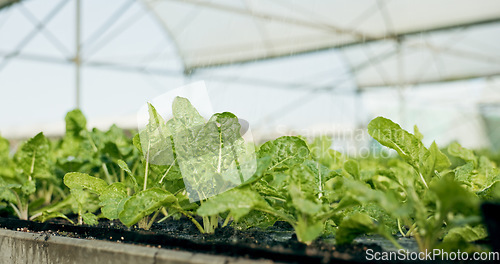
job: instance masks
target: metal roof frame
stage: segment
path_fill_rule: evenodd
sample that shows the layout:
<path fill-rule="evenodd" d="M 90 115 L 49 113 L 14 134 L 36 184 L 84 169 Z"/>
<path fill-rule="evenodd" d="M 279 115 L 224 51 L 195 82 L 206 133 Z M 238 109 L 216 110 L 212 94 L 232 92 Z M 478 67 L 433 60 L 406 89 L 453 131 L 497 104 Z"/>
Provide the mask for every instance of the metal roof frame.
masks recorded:
<path fill-rule="evenodd" d="M 88 49 L 89 45 L 99 40 L 96 45 L 90 47 L 97 50 L 127 27 L 123 26 L 113 32 L 107 31 L 123 14 L 131 4 L 136 3 L 142 4 L 147 11 L 151 12 L 150 7 L 141 0 L 133 0 L 125 1 L 93 35 L 89 40 L 82 41 L 80 32 L 81 14 L 80 8 L 81 0 L 75 0 L 75 28 L 75 54 L 70 54 L 59 45 L 57 38 L 44 27 L 56 13 L 69 1 L 63 0 L 56 5 L 53 10 L 43 19 L 39 21 L 30 16 L 29 10 L 24 10 L 23 14 L 33 22 L 33 30 L 19 44 L 17 50 L 9 52 L 0 51 L 0 55 L 4 60 L 0 65 L 0 71 L 10 59 L 14 58 L 64 64 L 74 64 L 76 73 L 75 84 L 76 95 L 75 106 L 80 107 L 80 74 L 82 66 L 99 67 L 122 71 L 143 72 L 155 75 L 176 75 L 180 73 L 156 68 L 148 68 L 105 62 L 89 62 L 81 53 L 83 49 Z M 331 45 L 310 50 L 300 51 L 292 55 L 297 55 L 336 49 L 347 49 L 351 47 L 382 41 L 392 40 L 399 44 L 404 42 L 406 38 L 424 33 L 430 33 L 450 30 L 460 28 L 467 28 L 489 24 L 500 23 L 500 18 L 495 18 L 454 25 L 450 25 L 390 35 L 382 37 L 365 36 L 361 41 L 335 46 Z M 64 59 L 32 54 L 21 54 L 22 48 L 38 33 L 44 34 L 56 48 L 66 55 Z M 244 78 L 245 82 L 266 84 L 281 88 L 298 88 L 306 86 L 310 88 L 311 93 L 322 91 L 330 91 L 335 88 L 336 84 L 316 87 L 311 85 L 292 83 L 280 83 L 252 78 Z M 179 2 L 186 2 L 204 7 L 220 9 L 229 12 L 236 12 L 244 15 L 257 16 L 264 19 L 276 19 L 276 17 L 263 13 L 249 13 L 239 9 L 197 0 L 169 0 Z M 348 70 L 350 74 L 367 67 L 375 60 L 382 60 L 390 56 L 397 56 L 397 52 L 392 51 L 388 54 L 369 59 L 358 65 L 354 65 Z M 282 58 L 291 54 L 279 54 L 281 55 L 216 65 L 211 65 L 206 68 L 211 68 L 236 64 L 256 63 L 267 60 Z M 0 0 L 0 8 L 19 6 L 22 10 L 22 0 Z M 326 30 L 351 34 L 359 37 L 361 33 L 354 31 L 347 31 L 341 28 L 333 27 L 325 27 Z M 299 24 L 308 26 L 308 21 L 280 18 L 290 23 Z M 207 67 L 184 68 L 184 75 L 190 75 L 195 73 L 196 69 L 202 69 Z M 465 76 L 461 79 L 469 79 L 481 77 L 495 76 L 500 74 L 499 72 L 483 76 Z M 446 82 L 458 79 L 446 79 L 433 80 L 426 83 Z M 159 25 L 165 29 L 166 37 L 170 34 L 167 27 L 158 20 Z M 231 78 L 221 77 L 216 81 L 231 82 Z M 359 88 L 357 92 L 362 92 L 364 88 Z M 318 26 L 309 22 L 309 26 Z M 134 23 L 132 19 L 129 23 Z M 102 39 L 103 35 L 107 37 Z"/>

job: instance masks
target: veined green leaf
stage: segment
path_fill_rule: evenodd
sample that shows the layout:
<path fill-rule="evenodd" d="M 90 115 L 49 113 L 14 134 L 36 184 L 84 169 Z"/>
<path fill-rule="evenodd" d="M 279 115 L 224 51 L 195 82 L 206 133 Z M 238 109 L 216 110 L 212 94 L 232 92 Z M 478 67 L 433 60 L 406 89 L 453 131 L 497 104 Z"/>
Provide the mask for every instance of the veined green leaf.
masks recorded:
<path fill-rule="evenodd" d="M 259 150 L 258 155 L 259 158 L 267 156 L 271 156 L 271 165 L 270 169 L 289 168 L 297 164 L 301 164 L 310 154 L 309 148 L 306 143 L 301 139 L 297 137 L 291 136 L 286 136 L 273 140 L 274 141 L 269 141 L 262 145 Z"/>
<path fill-rule="evenodd" d="M 396 190 L 375 190 L 371 188 L 365 183 L 349 179 L 344 179 L 342 187 L 344 191 L 342 199 L 339 204 L 339 208 L 349 207 L 355 204 L 361 205 L 371 203 L 376 203 L 387 212 L 392 215 L 397 217 L 408 214 L 409 209 L 407 204 L 400 202 L 401 197 L 397 195 Z"/>
<path fill-rule="evenodd" d="M 238 119 L 234 114 L 227 112 L 217 113 L 212 116 L 208 122 L 215 122 L 220 129 L 221 138 L 224 143 L 228 144 L 232 144 L 241 138 L 240 132 L 241 126 Z"/>
<path fill-rule="evenodd" d="M 140 135 L 139 133 L 134 136 L 132 141 L 134 146 L 135 146 L 135 147 L 139 152 L 141 156 L 143 155 L 141 143 Z"/>
<path fill-rule="evenodd" d="M 128 166 L 126 162 L 120 159 L 116 161 L 117 165 L 123 170 L 129 174 L 129 176 L 132 176 L 132 173 Z"/>
<path fill-rule="evenodd" d="M 456 180 L 461 182 L 465 184 L 470 184 L 471 180 L 473 174 L 475 174 L 474 164 L 472 162 L 468 162 L 470 163 L 467 163 L 454 169 L 455 177 Z"/>
<path fill-rule="evenodd" d="M 418 140 L 422 141 L 424 137 L 422 133 L 419 130 L 417 126 L 418 125 L 414 125 L 414 133 L 413 133 Z"/>
<path fill-rule="evenodd" d="M 431 153 L 431 159 L 434 166 L 433 166 L 435 170 L 441 171 L 450 167 L 451 163 L 446 155 L 440 151 L 436 143 L 434 141 L 429 149 Z"/>
<path fill-rule="evenodd" d="M 43 211 L 41 215 L 39 217 L 35 218 L 36 221 L 45 222 L 48 220 L 56 218 L 62 218 L 73 224 L 75 223 L 65 215 L 63 213 L 55 211 L 56 212 Z"/>
<path fill-rule="evenodd" d="M 256 227 L 264 229 L 268 228 L 274 225 L 278 219 L 277 217 L 261 211 L 254 210 L 249 213 L 243 217 L 238 220 L 239 221 L 234 223 L 234 225 L 238 228 L 243 229 L 247 229 L 252 227 Z"/>
<path fill-rule="evenodd" d="M 176 97 L 173 102 L 172 106 L 172 110 L 174 118 L 179 122 L 187 129 L 191 129 L 197 126 L 202 126 L 205 122 L 204 118 L 200 115 L 198 111 L 192 106 L 188 99 L 181 97 Z"/>
<path fill-rule="evenodd" d="M 76 203 L 71 204 L 72 208 L 76 214 L 77 213 L 82 214 L 86 212 L 94 212 L 99 208 L 97 195 L 93 193 L 83 189 L 79 188 L 73 188 L 75 189 L 70 189 L 71 195 L 74 199 Z"/>
<path fill-rule="evenodd" d="M 449 168 L 451 164 L 451 163 L 446 155 L 440 151 L 436 143 L 434 141 L 429 149 L 429 154 L 423 162 L 422 165 L 422 170 L 424 171 L 425 175 L 424 175 L 427 181 L 431 181 L 432 177 L 436 171 L 440 172 L 441 171 Z"/>
<path fill-rule="evenodd" d="M 322 137 L 316 137 L 310 145 L 310 149 L 312 157 L 322 164 L 326 166 L 329 166 L 332 161 L 332 159 L 329 151 L 331 146 L 332 146 L 332 140 L 330 137 L 324 136 L 320 136 Z"/>
<path fill-rule="evenodd" d="M 209 198 L 244 183 L 253 176 L 257 168 L 257 164 L 255 156 L 255 147 L 251 144 L 246 144 L 240 134 L 240 125 L 236 116 L 227 112 L 215 114 L 206 122 L 193 107 L 186 98 L 177 97 L 174 101 L 173 108 L 174 118 L 167 122 L 173 137 L 177 161 L 182 174 L 186 189 L 192 202 Z"/>
<path fill-rule="evenodd" d="M 82 215 L 83 220 L 85 224 L 92 226 L 94 226 L 98 224 L 98 220 L 97 216 L 91 213 L 86 213 Z"/>
<path fill-rule="evenodd" d="M 73 172 L 71 173 L 67 173 L 64 177 L 64 184 L 71 189 L 87 189 L 95 193 L 100 194 L 102 193 L 104 189 L 108 187 L 108 184 L 103 180 L 89 175 L 84 173 Z"/>
<path fill-rule="evenodd" d="M 52 178 L 53 176 L 49 168 L 49 160 L 48 156 L 50 147 L 48 141 L 43 134 L 44 133 L 39 133 L 34 137 L 29 140 L 21 146 L 19 151 L 15 153 L 14 159 L 20 172 L 29 177 L 38 178 Z"/>
<path fill-rule="evenodd" d="M 125 202 L 123 210 L 119 214 L 119 218 L 121 222 L 125 225 L 129 227 L 137 223 L 138 221 L 164 206 L 174 203 L 177 201 L 176 197 L 170 193 L 166 191 L 159 188 L 152 188 L 136 193 Z"/>
<path fill-rule="evenodd" d="M 101 209 L 103 216 L 111 220 L 118 218 L 119 214 L 123 210 L 125 202 L 127 201 L 129 197 L 127 193 L 127 188 L 123 183 L 117 182 L 108 186 L 104 189 L 99 197 Z"/>
<path fill-rule="evenodd" d="M 257 181 L 263 177 L 265 173 L 268 169 L 271 163 L 271 158 L 269 157 L 262 157 L 264 158 L 259 158 L 257 161 L 257 167 L 255 172 L 254 175 L 247 180 L 241 185 L 251 184 Z"/>
<path fill-rule="evenodd" d="M 302 214 L 308 214 L 313 215 L 317 213 L 322 209 L 321 204 L 317 203 L 316 204 L 313 200 L 305 199 L 300 197 L 296 197 L 291 199 L 295 208 L 299 210 Z M 291 190 L 292 190 L 296 188 L 296 186 L 292 185 L 290 186 Z"/>
<path fill-rule="evenodd" d="M 443 242 L 458 241 L 462 241 L 471 242 L 486 238 L 488 235 L 485 228 L 481 225 L 474 227 L 472 227 L 468 225 L 461 227 L 456 227 L 449 230 L 447 234 L 443 239 Z"/>
<path fill-rule="evenodd" d="M 364 213 L 356 213 L 349 216 L 348 218 L 344 219 L 340 225 L 336 235 L 336 240 L 337 244 L 342 245 L 351 243 L 357 236 L 374 232 L 376 230 L 376 226 L 370 216 Z"/>
<path fill-rule="evenodd" d="M 397 151 L 400 157 L 401 157 L 416 170 L 425 186 L 428 187 L 427 178 L 432 173 L 428 173 L 424 168 L 432 166 L 425 165 L 431 154 L 430 152 L 417 137 L 403 129 L 397 124 L 388 119 L 381 117 L 377 117 L 370 122 L 368 126 L 368 131 L 371 136 L 384 146 L 391 148 Z"/>
<path fill-rule="evenodd" d="M 173 146 L 172 137 L 171 139 L 172 134 L 164 119 L 160 116 L 154 107 L 150 104 L 148 104 L 149 116 L 149 122 L 144 129 L 139 132 L 140 140 L 141 152 L 146 155 L 149 163 L 157 165 L 169 165 L 175 160 Z"/>
<path fill-rule="evenodd" d="M 500 171 L 493 162 L 486 157 L 485 156 L 481 156 L 479 160 L 479 162 L 478 171 L 481 176 L 480 177 L 476 177 L 474 182 L 482 189 L 492 185 L 495 182 L 500 181 Z"/>
<path fill-rule="evenodd" d="M 66 126 L 66 135 L 69 136 L 73 137 L 77 137 L 79 136 L 81 131 L 86 130 L 86 124 L 87 122 L 85 117 L 82 112 L 78 109 L 76 109 L 67 113 L 66 118 L 65 116 Z"/>
<path fill-rule="evenodd" d="M 292 201 L 297 208 L 301 208 L 302 212 L 308 214 L 315 214 L 311 210 L 315 209 L 319 210 L 318 205 L 320 208 L 319 201 L 323 188 L 324 175 L 321 175 L 321 170 L 312 170 L 311 167 L 313 166 L 308 166 L 308 160 L 303 164 L 297 165 L 292 168 L 288 171 L 288 192 L 290 196 Z M 304 207 L 299 207 L 299 205 L 295 203 L 301 199 L 305 199 L 309 202 L 300 201 L 299 203 L 303 205 L 307 205 L 311 206 L 310 208 Z M 313 162 L 315 163 L 319 165 L 319 163 Z"/>
<path fill-rule="evenodd" d="M 32 194 L 35 193 L 36 189 L 36 184 L 34 180 L 30 180 L 32 181 L 27 181 L 22 184 L 21 191 L 23 194 L 27 196 Z"/>
<path fill-rule="evenodd" d="M 15 177 L 15 175 L 13 163 L 12 159 L 10 157 L 10 144 L 8 140 L 0 136 L 0 177 L 13 178 Z"/>
<path fill-rule="evenodd" d="M 352 176 L 356 179 L 360 179 L 360 170 L 359 163 L 354 160 L 349 160 L 345 163 L 344 164 L 344 169 Z"/>
<path fill-rule="evenodd" d="M 381 117 L 377 117 L 370 122 L 368 126 L 368 131 L 371 136 L 383 145 L 397 151 L 400 156 L 413 167 L 418 168 L 420 163 L 428 157 L 429 152 L 418 138 L 403 129 L 397 124 L 388 119 Z"/>
<path fill-rule="evenodd" d="M 307 244 L 309 244 L 317 238 L 323 233 L 324 226 L 324 222 L 322 221 L 306 222 L 308 221 L 298 221 L 298 222 L 294 227 L 295 233 L 296 231 L 297 239 L 301 242 Z"/>
<path fill-rule="evenodd" d="M 496 200 L 500 200 L 500 180 L 493 183 L 489 186 L 482 190 L 477 193 L 478 197 L 486 201 Z"/>
<path fill-rule="evenodd" d="M 448 147 L 447 152 L 451 155 L 462 159 L 467 162 L 473 162 L 475 168 L 478 164 L 478 160 L 473 151 L 462 147 L 459 143 L 455 142 L 452 142 Z"/>
<path fill-rule="evenodd" d="M 211 198 L 204 202 L 197 210 L 197 214 L 201 216 L 208 216 L 217 215 L 224 212 L 229 211 L 233 217 L 237 222 L 242 217 L 248 214 L 253 208 L 270 209 L 270 208 L 266 201 L 257 193 L 248 188 L 235 188 Z"/>
<path fill-rule="evenodd" d="M 460 213 L 466 215 L 477 213 L 479 206 L 479 200 L 475 194 L 461 186 L 458 182 L 452 179 L 444 178 L 432 182 L 430 186 L 430 191 L 436 195 L 439 201 L 439 207 L 441 215 L 446 215 L 450 213 Z M 433 200 L 435 199 L 429 198 Z"/>
<path fill-rule="evenodd" d="M 477 244 L 471 243 L 478 240 L 486 239 L 487 233 L 484 227 L 480 225 L 473 227 L 469 225 L 464 226 L 454 227 L 450 229 L 443 239 L 441 243 L 437 246 L 440 250 L 444 250 L 450 252 L 456 251 L 457 248 L 464 252 L 476 252 L 484 250 Z"/>
<path fill-rule="evenodd" d="M 19 184 L 10 184 L 6 183 L 0 176 L 0 201 L 4 201 L 16 203 L 16 197 L 12 191 L 9 189 L 14 188 L 19 188 L 22 186 Z"/>

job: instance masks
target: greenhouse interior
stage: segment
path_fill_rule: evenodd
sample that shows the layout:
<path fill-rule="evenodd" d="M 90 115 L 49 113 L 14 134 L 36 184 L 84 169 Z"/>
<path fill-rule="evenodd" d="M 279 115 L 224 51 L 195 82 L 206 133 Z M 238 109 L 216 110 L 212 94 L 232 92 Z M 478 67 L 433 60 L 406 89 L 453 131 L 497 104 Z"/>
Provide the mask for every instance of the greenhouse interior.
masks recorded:
<path fill-rule="evenodd" d="M 500 1 L 488 0 L 467 1 L 463 0 L 298 0 L 0 0 L 0 263 L 348 263 L 421 261 L 425 262 L 488 263 L 500 262 Z"/>

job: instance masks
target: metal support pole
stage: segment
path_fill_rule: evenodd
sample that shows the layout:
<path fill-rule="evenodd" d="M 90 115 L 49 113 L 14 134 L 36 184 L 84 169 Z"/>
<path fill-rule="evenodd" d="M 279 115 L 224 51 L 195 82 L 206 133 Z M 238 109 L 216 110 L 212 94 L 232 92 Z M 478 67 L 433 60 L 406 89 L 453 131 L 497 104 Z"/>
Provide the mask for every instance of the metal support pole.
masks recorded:
<path fill-rule="evenodd" d="M 74 60 L 75 66 L 75 106 L 78 110 L 81 106 L 81 56 L 80 52 L 81 44 L 81 0 L 76 0 L 75 7 L 76 5 L 75 36 L 75 56 Z"/>
<path fill-rule="evenodd" d="M 362 99 L 362 92 L 361 87 L 357 86 L 354 92 L 355 113 L 355 126 L 353 136 L 354 141 L 354 145 L 356 149 L 355 155 L 359 156 L 363 155 L 362 150 L 362 146 L 367 142 L 362 142 L 361 138 L 362 139 L 364 138 L 363 131 L 365 131 L 366 124 L 364 124 L 363 113 L 364 113 L 364 109 Z"/>
<path fill-rule="evenodd" d="M 405 125 L 406 123 L 406 108 L 405 87 L 405 75 L 403 58 L 402 49 L 402 40 L 398 38 L 397 42 L 398 66 L 397 73 L 398 71 L 398 86 L 399 108 L 399 121 L 401 125 Z"/>

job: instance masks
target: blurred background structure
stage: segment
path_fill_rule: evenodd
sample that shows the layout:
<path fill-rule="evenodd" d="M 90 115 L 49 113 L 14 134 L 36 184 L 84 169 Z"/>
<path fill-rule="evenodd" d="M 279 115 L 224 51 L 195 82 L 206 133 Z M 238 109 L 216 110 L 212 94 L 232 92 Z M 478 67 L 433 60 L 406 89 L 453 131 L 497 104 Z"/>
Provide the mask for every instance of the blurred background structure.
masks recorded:
<path fill-rule="evenodd" d="M 135 112 L 147 101 L 171 89 L 199 80 L 206 82 L 215 110 L 232 112 L 249 121 L 255 138 L 263 140 L 286 134 L 301 134 L 307 136 L 326 134 L 336 137 L 334 148 L 348 152 L 356 151 L 370 139 L 363 130 L 371 119 L 380 115 L 390 118 L 410 130 L 417 123 L 428 145 L 434 140 L 443 146 L 456 139 L 466 147 L 500 149 L 500 0 L 467 0 L 312 0 L 105 0 L 0 0 L 0 133 L 5 137 L 13 139 L 32 136 L 39 131 L 55 136 L 63 133 L 65 112 L 80 107 L 90 120 L 89 126 L 106 127 L 113 123 L 126 128 L 135 128 Z"/>

